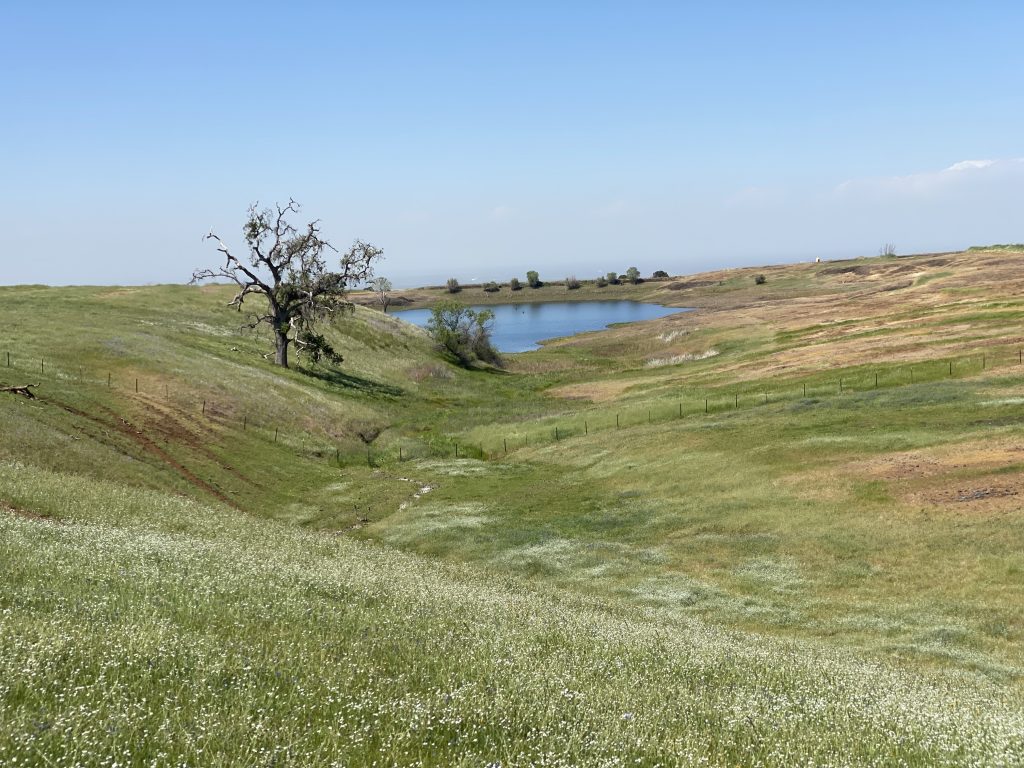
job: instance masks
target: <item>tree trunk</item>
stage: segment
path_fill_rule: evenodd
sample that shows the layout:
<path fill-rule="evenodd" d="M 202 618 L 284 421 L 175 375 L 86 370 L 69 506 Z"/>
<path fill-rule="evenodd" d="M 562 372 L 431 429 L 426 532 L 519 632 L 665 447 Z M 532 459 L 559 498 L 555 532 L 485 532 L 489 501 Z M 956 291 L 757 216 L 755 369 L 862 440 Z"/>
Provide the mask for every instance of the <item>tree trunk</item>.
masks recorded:
<path fill-rule="evenodd" d="M 287 368 L 289 367 L 288 360 L 288 346 L 290 341 L 287 335 L 287 332 L 275 327 L 274 330 L 276 349 L 275 354 L 275 364 Z"/>

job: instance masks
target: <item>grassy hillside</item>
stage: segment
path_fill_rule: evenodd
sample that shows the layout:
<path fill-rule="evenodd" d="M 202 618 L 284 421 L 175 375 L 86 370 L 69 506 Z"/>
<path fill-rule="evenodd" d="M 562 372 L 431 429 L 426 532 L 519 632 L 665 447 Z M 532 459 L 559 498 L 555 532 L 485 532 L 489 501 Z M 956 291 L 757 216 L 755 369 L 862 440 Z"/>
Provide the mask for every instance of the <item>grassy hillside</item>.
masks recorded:
<path fill-rule="evenodd" d="M 401 447 L 406 457 L 452 450 L 447 433 L 462 426 L 482 398 L 489 404 L 497 392 L 516 403 L 520 390 L 492 373 L 463 371 L 438 358 L 422 331 L 376 312 L 358 308 L 355 316 L 339 322 L 333 336 L 346 358 L 343 367 L 281 370 L 263 360 L 268 341 L 238 330 L 243 317 L 225 308 L 230 295 L 226 289 L 165 286 L 144 288 L 1 288 L 0 382 L 39 384 L 40 401 L 32 402 L 5 395 L 0 401 L 5 437 L 0 443 L 0 457 L 224 502 L 249 511 L 323 525 L 354 521 L 351 504 L 343 516 L 328 488 L 337 484 L 339 467 L 370 462 L 385 461 Z M 373 489 L 371 496 L 390 493 L 386 487 Z"/>
<path fill-rule="evenodd" d="M 947 674 L 918 677 L 897 666 L 818 646 L 736 634 L 617 601 L 593 601 L 407 555 L 385 547 L 309 533 L 170 495 L 0 463 L 0 487 L 35 512 L 0 516 L 0 559 L 5 572 L 0 601 L 0 763 L 7 765 L 618 765 L 940 765 L 1016 763 L 1022 760 L 1020 696 L 983 679 Z"/>
<path fill-rule="evenodd" d="M 1024 760 L 1024 518 L 1020 404 L 1024 403 L 1024 284 L 1015 250 L 993 250 L 728 271 L 615 288 L 632 297 L 696 307 L 698 311 L 563 340 L 510 359 L 505 372 L 459 370 L 439 357 L 421 331 L 364 307 L 332 332 L 346 362 L 339 368 L 281 371 L 262 359 L 268 341 L 242 334 L 222 288 L 0 288 L 0 383 L 40 383 L 38 401 L 0 394 L 0 667 L 0 764 L 488 764 L 1006 764 Z"/>

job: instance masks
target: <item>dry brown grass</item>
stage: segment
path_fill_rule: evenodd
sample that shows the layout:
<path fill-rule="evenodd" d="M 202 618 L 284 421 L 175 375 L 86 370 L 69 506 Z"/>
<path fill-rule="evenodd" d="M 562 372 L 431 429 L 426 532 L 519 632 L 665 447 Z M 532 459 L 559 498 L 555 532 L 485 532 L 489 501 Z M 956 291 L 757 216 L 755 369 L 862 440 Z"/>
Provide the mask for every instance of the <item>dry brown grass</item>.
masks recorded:
<path fill-rule="evenodd" d="M 714 366 L 718 375 L 740 383 L 770 376 L 794 376 L 877 362 L 910 363 L 976 354 L 1002 346 L 1006 356 L 1024 342 L 1024 330 L 1019 323 L 977 323 L 977 314 L 991 310 L 992 302 L 1008 302 L 1010 311 L 1023 311 L 1024 279 L 1019 252 L 987 251 L 774 267 L 720 270 L 662 284 L 651 299 L 699 310 L 603 333 L 599 343 L 585 342 L 589 351 L 642 367 L 646 358 L 698 355 L 732 340 L 761 339 L 756 355 L 723 355 Z M 634 383 L 660 381 L 666 386 L 685 384 L 693 378 L 693 365 L 669 366 L 654 378 L 646 370 L 633 382 L 561 387 L 551 392 L 568 397 L 587 397 L 598 401 L 626 393 Z M 754 285 L 753 275 L 764 272 L 769 278 L 765 286 Z M 785 334 L 799 335 L 786 342 Z"/>

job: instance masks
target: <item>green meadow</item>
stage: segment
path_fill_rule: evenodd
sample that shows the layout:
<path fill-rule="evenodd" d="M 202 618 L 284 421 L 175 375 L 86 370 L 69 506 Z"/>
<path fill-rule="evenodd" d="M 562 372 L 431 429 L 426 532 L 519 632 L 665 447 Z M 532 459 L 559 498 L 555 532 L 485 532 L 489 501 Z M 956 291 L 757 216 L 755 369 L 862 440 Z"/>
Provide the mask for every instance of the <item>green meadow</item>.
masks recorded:
<path fill-rule="evenodd" d="M 226 287 L 0 287 L 0 386 L 38 384 L 36 400 L 0 392 L 0 766 L 680 765 L 839 766 L 1018 765 L 1024 763 L 1024 416 L 1024 302 L 1016 250 L 996 250 L 738 270 L 610 288 L 616 296 L 694 307 L 697 311 L 566 339 L 508 359 L 505 368 L 461 369 L 440 355 L 425 333 L 365 305 L 333 326 L 330 340 L 346 357 L 342 365 L 276 368 L 264 358 L 271 341 L 241 330 Z M 442 294 L 424 289 L 409 300 L 427 304 Z M 581 298 L 607 290 L 584 284 Z"/>

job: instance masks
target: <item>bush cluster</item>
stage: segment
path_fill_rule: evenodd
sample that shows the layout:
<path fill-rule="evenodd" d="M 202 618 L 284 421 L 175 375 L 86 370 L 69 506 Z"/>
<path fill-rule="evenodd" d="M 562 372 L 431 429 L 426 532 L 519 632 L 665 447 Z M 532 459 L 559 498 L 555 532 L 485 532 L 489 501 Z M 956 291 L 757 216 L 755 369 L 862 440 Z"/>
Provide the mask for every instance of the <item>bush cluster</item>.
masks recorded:
<path fill-rule="evenodd" d="M 431 317 L 426 328 L 433 339 L 441 349 L 449 354 L 461 365 L 469 367 L 474 361 L 480 361 L 494 365 L 501 365 L 501 357 L 491 342 L 494 313 L 486 309 L 477 311 L 451 300 L 439 301 L 431 310 Z"/>

